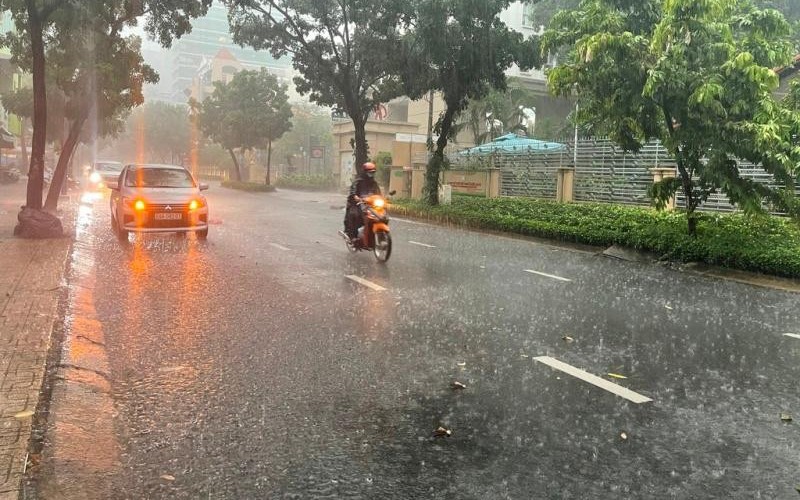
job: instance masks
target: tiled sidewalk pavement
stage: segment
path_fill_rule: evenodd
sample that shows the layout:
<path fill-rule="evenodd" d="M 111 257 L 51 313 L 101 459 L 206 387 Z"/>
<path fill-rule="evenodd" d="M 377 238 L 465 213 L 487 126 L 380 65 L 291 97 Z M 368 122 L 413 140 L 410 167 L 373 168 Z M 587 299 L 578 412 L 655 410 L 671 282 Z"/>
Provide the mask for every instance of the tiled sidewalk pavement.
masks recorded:
<path fill-rule="evenodd" d="M 25 198 L 25 178 L 16 184 L 0 186 L 0 500 L 18 499 L 33 418 L 29 413 L 35 410 L 43 378 L 52 329 L 56 318 L 59 295 L 72 238 L 40 240 L 24 240 L 12 237 L 18 211 Z"/>

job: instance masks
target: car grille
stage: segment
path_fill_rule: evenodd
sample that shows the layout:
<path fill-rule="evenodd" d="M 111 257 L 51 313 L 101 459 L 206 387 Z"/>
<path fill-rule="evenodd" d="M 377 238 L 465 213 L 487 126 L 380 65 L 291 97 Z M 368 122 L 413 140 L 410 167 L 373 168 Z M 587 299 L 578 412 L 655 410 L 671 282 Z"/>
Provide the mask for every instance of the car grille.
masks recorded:
<path fill-rule="evenodd" d="M 147 204 L 147 211 L 153 213 L 157 212 L 161 213 L 170 212 L 180 212 L 184 213 L 188 212 L 188 204 Z"/>

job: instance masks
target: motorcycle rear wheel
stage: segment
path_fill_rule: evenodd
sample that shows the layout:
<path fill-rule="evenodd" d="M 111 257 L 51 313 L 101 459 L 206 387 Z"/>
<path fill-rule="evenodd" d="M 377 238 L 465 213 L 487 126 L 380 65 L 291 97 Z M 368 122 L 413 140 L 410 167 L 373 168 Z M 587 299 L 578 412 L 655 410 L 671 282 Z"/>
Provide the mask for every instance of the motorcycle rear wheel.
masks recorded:
<path fill-rule="evenodd" d="M 374 254 L 377 260 L 381 262 L 387 262 L 390 256 L 392 249 L 392 241 L 389 233 L 381 231 L 374 234 Z"/>

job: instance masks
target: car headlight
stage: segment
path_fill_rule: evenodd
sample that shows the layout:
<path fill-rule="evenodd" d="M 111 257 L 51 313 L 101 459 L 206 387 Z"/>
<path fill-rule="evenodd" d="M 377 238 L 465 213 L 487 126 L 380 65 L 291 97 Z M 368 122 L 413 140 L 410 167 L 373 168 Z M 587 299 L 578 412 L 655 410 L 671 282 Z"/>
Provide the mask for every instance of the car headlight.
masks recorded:
<path fill-rule="evenodd" d="M 137 199 L 132 201 L 131 205 L 134 209 L 135 210 L 140 212 L 145 210 L 146 208 L 146 204 L 143 200 L 139 199 Z"/>
<path fill-rule="evenodd" d="M 92 172 L 89 178 L 92 183 L 100 183 L 102 179 L 101 175 L 97 172 Z"/>
<path fill-rule="evenodd" d="M 193 211 L 204 206 L 204 203 L 202 199 L 195 199 L 191 200 L 188 207 L 190 211 Z"/>

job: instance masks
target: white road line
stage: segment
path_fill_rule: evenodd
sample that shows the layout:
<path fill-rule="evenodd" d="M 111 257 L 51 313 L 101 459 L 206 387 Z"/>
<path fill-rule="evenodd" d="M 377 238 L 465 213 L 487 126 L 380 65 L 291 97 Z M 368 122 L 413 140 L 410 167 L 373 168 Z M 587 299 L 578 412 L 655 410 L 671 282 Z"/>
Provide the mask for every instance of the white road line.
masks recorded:
<path fill-rule="evenodd" d="M 574 367 L 570 365 L 548 356 L 540 356 L 533 359 L 537 361 L 601 388 L 606 390 L 616 395 L 638 404 L 653 401 L 651 399 L 621 386 Z"/>
<path fill-rule="evenodd" d="M 545 273 L 537 271 L 526 269 L 525 272 L 531 273 L 558 280 L 566 282 L 571 282 L 572 280 L 558 276 Z"/>
<path fill-rule="evenodd" d="M 289 248 L 276 243 L 272 243 L 268 243 L 275 248 L 280 249 L 278 250 L 288 251 L 291 249 Z"/>
<path fill-rule="evenodd" d="M 429 226 L 433 224 L 410 220 L 396 217 L 392 217 L 392 221 L 397 221 L 415 225 L 427 225 Z"/>
<path fill-rule="evenodd" d="M 793 338 L 800 339 L 800 334 L 789 333 L 785 333 L 782 335 Z"/>
<path fill-rule="evenodd" d="M 409 241 L 410 244 L 412 244 L 429 248 L 436 248 L 436 246 L 419 242 L 413 241 Z"/>
<path fill-rule="evenodd" d="M 361 284 L 370 288 L 377 291 L 382 291 L 386 290 L 386 288 L 371 282 L 358 276 L 352 275 L 345 275 L 345 277 L 357 283 Z"/>

